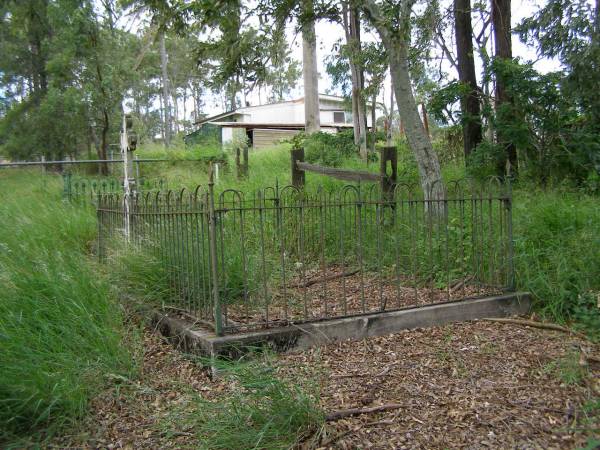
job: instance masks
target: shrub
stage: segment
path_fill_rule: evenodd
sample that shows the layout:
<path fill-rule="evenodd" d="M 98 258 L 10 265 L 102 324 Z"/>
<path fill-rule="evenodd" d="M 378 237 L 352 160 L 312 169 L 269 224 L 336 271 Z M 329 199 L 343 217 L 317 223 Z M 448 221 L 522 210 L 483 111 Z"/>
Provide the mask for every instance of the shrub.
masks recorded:
<path fill-rule="evenodd" d="M 322 164 L 326 166 L 335 167 L 341 165 L 343 159 L 353 156 L 356 152 L 356 147 L 354 143 L 352 131 L 344 131 L 336 134 L 332 134 L 323 132 L 314 133 L 304 138 L 305 157 L 308 162 Z"/>

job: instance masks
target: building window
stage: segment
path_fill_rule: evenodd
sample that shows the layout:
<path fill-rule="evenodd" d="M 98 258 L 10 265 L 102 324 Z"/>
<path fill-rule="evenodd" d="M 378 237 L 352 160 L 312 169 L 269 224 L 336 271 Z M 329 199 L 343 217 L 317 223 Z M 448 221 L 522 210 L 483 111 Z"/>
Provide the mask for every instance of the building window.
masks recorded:
<path fill-rule="evenodd" d="M 333 113 L 334 123 L 345 123 L 345 113 L 342 111 L 334 111 Z"/>

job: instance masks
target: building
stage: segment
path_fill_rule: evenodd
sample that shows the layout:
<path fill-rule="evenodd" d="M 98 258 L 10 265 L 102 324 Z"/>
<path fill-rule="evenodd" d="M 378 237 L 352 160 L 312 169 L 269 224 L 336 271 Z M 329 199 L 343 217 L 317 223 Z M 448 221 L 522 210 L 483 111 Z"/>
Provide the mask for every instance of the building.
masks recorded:
<path fill-rule="evenodd" d="M 251 147 L 258 149 L 272 145 L 291 137 L 304 129 L 305 118 L 304 109 L 305 105 L 303 97 L 298 99 L 262 105 L 242 107 L 237 109 L 202 119 L 197 122 L 198 130 L 187 136 L 215 134 L 222 144 L 230 143 L 236 133 L 245 134 Z M 321 131 L 335 133 L 344 129 L 353 129 L 351 108 L 348 101 L 341 97 L 323 94 L 319 94 Z M 367 127 L 371 127 L 371 114 L 367 113 Z"/>

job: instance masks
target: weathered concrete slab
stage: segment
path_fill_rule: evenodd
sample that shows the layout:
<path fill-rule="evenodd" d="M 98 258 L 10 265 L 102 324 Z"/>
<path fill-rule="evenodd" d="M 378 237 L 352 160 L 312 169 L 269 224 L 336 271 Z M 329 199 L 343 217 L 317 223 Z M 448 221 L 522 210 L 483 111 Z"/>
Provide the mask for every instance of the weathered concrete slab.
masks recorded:
<path fill-rule="evenodd" d="M 174 343 L 185 351 L 211 357 L 222 355 L 234 357 L 246 351 L 248 347 L 267 346 L 276 351 L 286 351 L 303 350 L 313 346 L 317 346 L 348 339 L 358 339 L 389 334 L 403 330 L 485 318 L 495 318 L 526 314 L 530 310 L 531 302 L 530 293 L 518 292 L 503 295 L 423 306 L 388 312 L 375 313 L 340 319 L 334 319 L 224 336 L 216 336 L 213 332 L 163 313 L 155 312 L 154 319 L 158 330 L 164 335 L 173 339 Z"/>

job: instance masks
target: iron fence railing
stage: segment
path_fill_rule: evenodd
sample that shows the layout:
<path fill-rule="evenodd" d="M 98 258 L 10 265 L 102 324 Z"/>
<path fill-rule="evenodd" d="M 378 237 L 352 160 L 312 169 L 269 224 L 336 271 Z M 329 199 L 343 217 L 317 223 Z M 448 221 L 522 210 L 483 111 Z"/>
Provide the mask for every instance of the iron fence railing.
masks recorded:
<path fill-rule="evenodd" d="M 415 186 L 396 185 L 392 195 L 382 196 L 378 187 L 347 186 L 334 192 L 307 192 L 291 186 L 267 188 L 250 195 L 230 189 L 215 195 L 212 185 L 191 192 L 186 190 L 149 193 L 130 198 L 130 244 L 159 263 L 166 275 L 169 302 L 215 328 L 217 334 L 397 309 L 492 294 L 514 289 L 511 202 L 510 188 L 497 182 L 483 184 L 456 182 L 449 185 L 445 199 L 430 200 Z M 124 222 L 122 194 L 105 194 L 98 197 L 99 253 L 102 259 L 109 258 L 122 246 L 118 242 Z"/>

